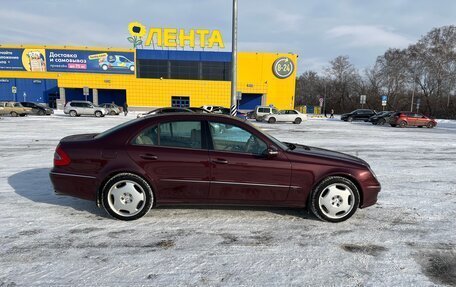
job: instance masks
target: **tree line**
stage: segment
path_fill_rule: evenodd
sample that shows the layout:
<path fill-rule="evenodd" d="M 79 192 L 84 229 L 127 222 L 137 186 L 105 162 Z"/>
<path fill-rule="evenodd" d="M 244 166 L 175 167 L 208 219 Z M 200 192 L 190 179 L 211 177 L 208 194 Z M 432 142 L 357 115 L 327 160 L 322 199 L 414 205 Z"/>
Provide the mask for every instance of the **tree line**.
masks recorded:
<path fill-rule="evenodd" d="M 319 98 L 324 96 L 326 112 L 333 108 L 336 113 L 344 113 L 360 107 L 360 95 L 366 95 L 367 101 L 363 107 L 378 110 L 382 110 L 381 95 L 387 96 L 387 104 L 384 110 L 405 111 L 418 111 L 431 116 L 442 118 L 456 118 L 456 26 L 446 26 L 433 29 L 414 44 L 404 49 L 389 48 L 383 55 L 377 57 L 374 65 L 361 71 L 357 70 L 351 62 L 348 56 L 339 56 L 330 61 L 328 65 L 321 74 L 314 71 L 306 71 L 296 79 L 296 105 L 319 105 Z"/>

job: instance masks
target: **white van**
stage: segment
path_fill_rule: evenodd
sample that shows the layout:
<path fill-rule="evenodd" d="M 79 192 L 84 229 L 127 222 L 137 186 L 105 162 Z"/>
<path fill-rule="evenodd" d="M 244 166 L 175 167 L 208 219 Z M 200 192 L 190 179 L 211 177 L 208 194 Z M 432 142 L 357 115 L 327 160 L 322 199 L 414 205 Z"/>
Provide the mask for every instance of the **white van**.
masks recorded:
<path fill-rule="evenodd" d="M 270 114 L 276 114 L 279 112 L 278 109 L 272 106 L 257 106 L 254 111 L 254 116 L 257 122 L 258 121 L 262 121 L 263 117 L 264 116 Z"/>

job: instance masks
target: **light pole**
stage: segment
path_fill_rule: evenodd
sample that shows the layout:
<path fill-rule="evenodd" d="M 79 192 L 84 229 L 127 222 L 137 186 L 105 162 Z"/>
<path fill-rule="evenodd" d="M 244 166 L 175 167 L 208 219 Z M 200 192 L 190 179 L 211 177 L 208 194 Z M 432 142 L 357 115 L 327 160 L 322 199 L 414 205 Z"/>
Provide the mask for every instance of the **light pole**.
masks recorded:
<path fill-rule="evenodd" d="M 238 11 L 237 13 L 238 7 L 238 0 L 233 0 L 232 21 L 232 65 L 231 70 L 231 97 L 230 116 L 236 116 L 237 112 L 237 90 L 236 92 L 237 81 L 236 76 L 237 78 L 237 24 L 238 16 L 237 18 Z"/>

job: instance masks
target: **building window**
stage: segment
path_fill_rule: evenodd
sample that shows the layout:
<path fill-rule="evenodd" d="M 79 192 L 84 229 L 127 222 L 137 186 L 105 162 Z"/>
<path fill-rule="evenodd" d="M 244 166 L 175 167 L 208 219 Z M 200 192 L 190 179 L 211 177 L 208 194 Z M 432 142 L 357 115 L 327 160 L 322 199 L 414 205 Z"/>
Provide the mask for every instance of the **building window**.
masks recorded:
<path fill-rule="evenodd" d="M 225 62 L 202 62 L 202 79 L 207 80 L 229 81 L 231 80 L 231 63 Z"/>
<path fill-rule="evenodd" d="M 190 107 L 190 97 L 172 97 L 172 107 L 178 107 L 185 108 Z"/>
<path fill-rule="evenodd" d="M 231 63 L 227 62 L 184 61 L 178 60 L 161 60 L 137 59 L 137 74 L 138 78 L 173 79 L 201 80 L 231 81 Z"/>
<path fill-rule="evenodd" d="M 153 78 L 160 79 L 158 78 L 168 79 L 169 77 L 169 61 L 165 60 L 137 60 L 138 68 L 137 72 L 138 78 Z"/>

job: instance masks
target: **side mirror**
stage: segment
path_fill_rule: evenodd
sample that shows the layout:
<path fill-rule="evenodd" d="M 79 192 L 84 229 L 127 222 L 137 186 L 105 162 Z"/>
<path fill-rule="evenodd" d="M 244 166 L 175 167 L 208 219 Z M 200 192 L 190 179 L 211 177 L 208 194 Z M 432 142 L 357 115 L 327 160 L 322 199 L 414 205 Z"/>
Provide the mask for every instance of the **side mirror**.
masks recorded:
<path fill-rule="evenodd" d="M 263 153 L 264 156 L 268 158 L 272 158 L 277 156 L 280 153 L 276 150 L 274 150 L 270 148 L 267 148 Z"/>

